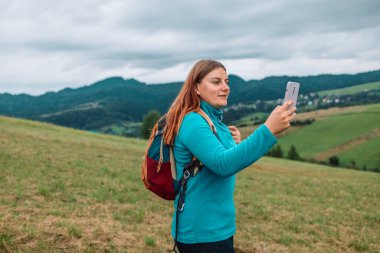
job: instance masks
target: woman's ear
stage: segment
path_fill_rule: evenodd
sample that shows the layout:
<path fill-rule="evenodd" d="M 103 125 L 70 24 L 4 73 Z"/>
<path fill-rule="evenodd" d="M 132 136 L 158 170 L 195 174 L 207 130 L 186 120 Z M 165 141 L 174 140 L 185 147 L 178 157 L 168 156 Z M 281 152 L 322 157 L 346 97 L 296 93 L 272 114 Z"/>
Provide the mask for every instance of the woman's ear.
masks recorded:
<path fill-rule="evenodd" d="M 195 89 L 195 90 L 197 94 L 197 95 L 201 95 L 200 94 L 198 87 L 199 84 L 197 82 L 197 85 Z"/>

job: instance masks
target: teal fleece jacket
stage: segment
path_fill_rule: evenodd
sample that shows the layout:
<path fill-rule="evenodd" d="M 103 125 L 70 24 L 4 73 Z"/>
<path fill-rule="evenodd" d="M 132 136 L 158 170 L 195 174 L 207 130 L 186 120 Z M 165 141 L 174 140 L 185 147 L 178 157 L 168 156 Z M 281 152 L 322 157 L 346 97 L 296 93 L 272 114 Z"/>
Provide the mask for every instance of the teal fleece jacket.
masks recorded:
<path fill-rule="evenodd" d="M 205 119 L 200 115 L 194 112 L 187 114 L 184 118 L 174 142 L 174 155 L 176 162 L 177 176 L 182 179 L 184 166 L 189 163 L 195 155 L 204 165 L 203 169 L 194 177 L 190 177 L 188 182 L 184 209 L 179 214 L 178 242 L 191 244 L 195 243 L 214 242 L 226 239 L 232 236 L 236 231 L 235 220 L 234 191 L 236 174 L 262 157 L 277 141 L 275 137 L 264 124 L 257 129 L 252 134 L 239 144 L 235 143 L 228 128 L 222 121 L 223 112 L 207 103 L 201 99 L 201 107 L 214 123 L 219 139 L 214 135 Z M 176 211 L 178 194 L 174 202 L 174 213 L 172 221 L 172 235 L 175 239 L 176 223 Z"/>

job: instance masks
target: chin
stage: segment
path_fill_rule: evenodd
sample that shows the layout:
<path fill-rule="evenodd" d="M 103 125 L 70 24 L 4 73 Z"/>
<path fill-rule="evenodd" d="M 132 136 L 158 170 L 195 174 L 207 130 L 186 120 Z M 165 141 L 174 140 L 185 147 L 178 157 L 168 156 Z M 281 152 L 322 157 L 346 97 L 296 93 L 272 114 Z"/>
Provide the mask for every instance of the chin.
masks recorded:
<path fill-rule="evenodd" d="M 220 107 L 224 107 L 227 106 L 227 102 L 223 102 L 223 103 L 218 104 L 219 109 Z"/>

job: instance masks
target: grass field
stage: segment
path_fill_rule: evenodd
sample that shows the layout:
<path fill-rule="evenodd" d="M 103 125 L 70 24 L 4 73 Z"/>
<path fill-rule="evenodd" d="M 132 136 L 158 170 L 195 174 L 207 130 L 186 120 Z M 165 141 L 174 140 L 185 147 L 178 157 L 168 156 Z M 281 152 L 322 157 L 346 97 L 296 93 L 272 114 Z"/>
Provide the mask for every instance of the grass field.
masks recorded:
<path fill-rule="evenodd" d="M 346 95 L 353 94 L 367 90 L 380 90 L 380 82 L 371 82 L 373 83 L 369 83 L 357 85 L 345 88 L 339 89 L 328 90 L 320 92 L 317 93 L 321 96 L 330 95 Z"/>
<path fill-rule="evenodd" d="M 380 168 L 380 137 L 377 137 L 363 144 L 357 146 L 344 153 L 339 156 L 343 164 L 349 164 L 352 162 L 350 161 L 355 161 L 359 166 L 363 166 L 366 165 L 367 169 L 370 168 Z"/>
<path fill-rule="evenodd" d="M 140 179 L 140 165 L 146 142 L 141 140 L 95 134 L 23 120 L 0 117 L 0 252 L 167 252 L 172 246 L 170 231 L 171 216 L 173 210 L 172 203 L 160 200 L 144 189 Z M 235 239 L 237 252 L 380 252 L 380 174 L 341 169 L 265 157 L 238 175 L 235 198 L 237 213 L 237 232 Z"/>
<path fill-rule="evenodd" d="M 373 116 L 366 113 L 362 113 L 360 114 L 338 115 L 327 118 L 324 120 L 318 121 L 307 127 L 301 129 L 295 133 L 284 137 L 280 140 L 283 146 L 287 151 L 289 149 L 291 144 L 296 145 L 301 155 L 305 157 L 311 157 L 316 154 L 340 145 L 364 135 L 368 134 L 373 129 L 380 126 L 380 117 L 370 117 Z"/>
<path fill-rule="evenodd" d="M 253 125 L 252 123 L 256 121 L 260 121 L 261 122 L 266 119 L 269 115 L 268 113 L 262 112 L 257 112 L 243 117 L 235 123 L 238 127 L 239 126 L 244 124 Z"/>
<path fill-rule="evenodd" d="M 316 119 L 313 124 L 305 126 L 293 126 L 280 135 L 278 144 L 280 145 L 285 156 L 292 145 L 296 146 L 298 152 L 303 158 L 327 161 L 329 157 L 335 155 L 340 158 L 341 165 L 346 166 L 351 166 L 353 160 L 356 166 L 361 169 L 365 166 L 368 169 L 380 168 L 380 151 L 379 147 L 380 127 L 380 103 L 374 104 L 337 108 L 330 108 L 326 110 L 321 110 L 297 114 L 296 120 Z M 240 130 L 244 138 L 253 132 L 256 127 L 242 127 Z"/>

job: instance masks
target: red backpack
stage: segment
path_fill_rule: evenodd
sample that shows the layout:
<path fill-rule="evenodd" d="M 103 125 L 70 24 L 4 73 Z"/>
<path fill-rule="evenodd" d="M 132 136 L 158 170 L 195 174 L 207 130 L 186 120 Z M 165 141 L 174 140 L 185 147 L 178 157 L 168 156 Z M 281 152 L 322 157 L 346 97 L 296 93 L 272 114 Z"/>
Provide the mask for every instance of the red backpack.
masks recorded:
<path fill-rule="evenodd" d="M 175 161 L 173 151 L 173 147 L 165 144 L 163 137 L 164 131 L 166 124 L 166 114 L 160 118 L 152 130 L 150 137 L 148 141 L 148 146 L 144 156 L 144 159 L 142 165 L 142 181 L 144 182 L 145 188 L 151 191 L 162 198 L 168 200 L 174 200 L 183 182 L 179 182 L 176 173 Z M 194 157 L 191 163 L 185 167 L 183 179 L 187 179 L 190 176 L 194 176 L 202 169 L 203 165 L 201 162 Z M 200 109 L 195 112 L 200 114 L 208 123 L 214 134 L 216 134 L 216 130 L 211 120 L 203 110 Z"/>

